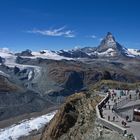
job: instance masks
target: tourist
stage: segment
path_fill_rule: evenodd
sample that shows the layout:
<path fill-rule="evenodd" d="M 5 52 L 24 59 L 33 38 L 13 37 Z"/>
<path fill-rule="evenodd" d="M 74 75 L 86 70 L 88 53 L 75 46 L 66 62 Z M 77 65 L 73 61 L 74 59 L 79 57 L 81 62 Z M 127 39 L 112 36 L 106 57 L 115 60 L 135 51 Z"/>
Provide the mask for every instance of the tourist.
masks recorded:
<path fill-rule="evenodd" d="M 112 106 L 112 114 L 114 112 L 114 108 Z"/>
<path fill-rule="evenodd" d="M 111 102 L 112 101 L 114 100 L 114 95 L 112 94 Z"/>
<path fill-rule="evenodd" d="M 116 103 L 116 99 L 114 99 L 114 103 Z"/>
<path fill-rule="evenodd" d="M 127 123 L 124 121 L 121 122 L 124 127 L 126 127 Z"/>
<path fill-rule="evenodd" d="M 100 136 L 102 137 L 103 135 L 103 130 L 98 131 L 100 132 Z"/>
<path fill-rule="evenodd" d="M 115 116 L 113 116 L 113 121 L 115 121 Z"/>
<path fill-rule="evenodd" d="M 129 118 L 128 114 L 126 117 L 126 121 L 128 122 Z"/>
<path fill-rule="evenodd" d="M 127 124 L 124 120 L 124 126 L 125 128 Z"/>
<path fill-rule="evenodd" d="M 124 121 L 121 122 L 124 127 Z"/>
<path fill-rule="evenodd" d="M 110 102 L 108 100 L 108 106 Z"/>
<path fill-rule="evenodd" d="M 132 98 L 131 93 L 129 96 L 130 101 Z"/>
<path fill-rule="evenodd" d="M 110 121 L 110 116 L 108 114 L 108 121 Z"/>
<path fill-rule="evenodd" d="M 109 105 L 108 106 L 110 111 L 111 106 Z"/>
<path fill-rule="evenodd" d="M 136 89 L 136 93 L 139 93 L 139 89 Z"/>

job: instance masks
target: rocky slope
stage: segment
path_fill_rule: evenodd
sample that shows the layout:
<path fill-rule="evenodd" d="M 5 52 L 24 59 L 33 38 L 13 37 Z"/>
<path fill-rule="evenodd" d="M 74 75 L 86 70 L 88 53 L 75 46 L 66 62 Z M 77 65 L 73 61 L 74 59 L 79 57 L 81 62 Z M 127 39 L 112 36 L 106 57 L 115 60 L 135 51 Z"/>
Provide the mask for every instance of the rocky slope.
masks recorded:
<path fill-rule="evenodd" d="M 22 88 L 15 84 L 11 82 L 10 82 L 8 78 L 2 75 L 0 75 L 0 92 L 17 92 L 23 90 Z"/>
<path fill-rule="evenodd" d="M 100 101 L 100 97 L 93 93 L 93 94 L 87 93 L 89 94 L 79 93 L 69 97 L 66 102 L 60 109 L 53 119 L 46 128 L 45 128 L 40 140 L 128 140 L 130 139 L 119 135 L 118 133 L 114 132 L 111 131 L 101 127 L 99 125 L 96 121 L 96 115 L 95 108 L 96 104 Z M 102 135 L 100 135 L 99 131 L 102 131 Z"/>

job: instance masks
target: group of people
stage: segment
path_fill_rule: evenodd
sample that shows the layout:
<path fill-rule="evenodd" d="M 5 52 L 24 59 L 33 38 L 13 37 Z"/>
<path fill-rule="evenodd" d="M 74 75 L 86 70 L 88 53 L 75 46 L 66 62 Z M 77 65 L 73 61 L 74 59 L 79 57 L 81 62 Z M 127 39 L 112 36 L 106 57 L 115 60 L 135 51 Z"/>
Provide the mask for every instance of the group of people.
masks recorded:
<path fill-rule="evenodd" d="M 130 116 L 126 115 L 126 121 L 122 120 L 121 124 L 122 122 L 122 126 L 126 127 L 128 120 L 129 122 L 129 117 Z"/>
<path fill-rule="evenodd" d="M 113 101 L 117 106 L 118 103 L 121 98 L 121 96 L 128 96 L 126 97 L 130 100 L 132 100 L 132 95 L 129 90 L 120 91 L 120 96 L 117 96 L 117 94 L 113 89 L 110 93 L 109 91 L 109 96 L 112 102 Z M 108 121 L 114 121 L 114 123 L 117 117 L 118 119 L 118 115 L 116 115 L 115 111 L 114 113 L 114 108 L 111 108 L 111 105 L 109 100 L 104 106 L 104 108 L 107 108 L 107 105 L 109 110 L 112 110 L 113 115 L 112 117 L 112 119 L 110 115 L 107 116 Z M 124 118 L 121 122 L 122 126 L 125 127 L 127 126 L 127 122 L 131 121 L 130 120 L 128 115 L 127 115 L 124 121 Z M 138 96 L 137 96 L 140 100 L 140 90 L 137 90 L 136 93 Z"/>
<path fill-rule="evenodd" d="M 122 126 L 126 127 L 127 124 L 123 119 L 121 123 L 122 123 Z"/>
<path fill-rule="evenodd" d="M 110 116 L 109 114 L 108 117 L 108 121 L 111 121 Z M 115 121 L 115 116 L 113 116 L 112 119 L 112 121 Z"/>
<path fill-rule="evenodd" d="M 121 91 L 120 95 L 118 98 L 117 95 L 114 90 L 111 92 L 109 92 L 110 97 L 111 101 L 113 101 L 116 105 L 117 103 L 117 101 L 121 99 L 121 96 L 128 95 L 129 95 L 129 99 L 131 100 L 132 96 L 129 92 L 129 90 L 127 91 Z M 127 125 L 128 120 L 129 122 L 129 117 L 127 114 L 126 119 L 127 120 L 122 120 L 121 125 L 122 123 L 122 126 L 126 127 Z M 111 109 L 114 115 L 114 112 L 115 114 L 113 107 L 112 109 L 109 100 L 107 103 L 109 111 Z M 115 121 L 117 117 L 118 119 L 118 116 L 113 116 L 112 119 L 112 121 Z M 108 121 L 111 121 L 111 118 L 109 114 L 108 117 Z"/>

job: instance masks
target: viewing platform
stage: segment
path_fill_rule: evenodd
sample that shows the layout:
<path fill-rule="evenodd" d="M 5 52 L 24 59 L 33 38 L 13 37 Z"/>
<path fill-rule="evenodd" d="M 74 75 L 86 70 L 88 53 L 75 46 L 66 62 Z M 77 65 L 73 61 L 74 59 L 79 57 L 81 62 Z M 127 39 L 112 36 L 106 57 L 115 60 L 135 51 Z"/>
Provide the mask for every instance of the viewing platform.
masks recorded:
<path fill-rule="evenodd" d="M 134 118 L 133 113 L 136 108 L 140 107 L 140 93 L 136 93 L 135 91 L 131 91 L 127 92 L 125 90 L 123 95 L 119 94 L 123 91 L 115 90 L 110 90 L 110 99 L 106 103 L 102 109 L 103 118 L 110 122 L 115 124 L 126 129 L 127 130 L 127 134 L 132 134 L 134 135 L 136 140 L 140 140 L 140 121 L 135 121 Z"/>

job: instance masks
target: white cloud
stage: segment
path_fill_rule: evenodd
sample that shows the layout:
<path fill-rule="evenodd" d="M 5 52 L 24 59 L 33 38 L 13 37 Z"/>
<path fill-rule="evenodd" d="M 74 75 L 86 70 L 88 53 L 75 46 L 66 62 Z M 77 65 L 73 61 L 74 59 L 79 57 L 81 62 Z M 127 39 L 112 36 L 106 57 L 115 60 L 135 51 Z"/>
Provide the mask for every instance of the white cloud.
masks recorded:
<path fill-rule="evenodd" d="M 96 39 L 98 37 L 96 35 L 92 35 L 90 36 L 92 39 Z"/>
<path fill-rule="evenodd" d="M 94 35 L 86 36 L 87 37 L 95 40 L 102 41 L 103 39 L 103 37 L 99 37 L 93 34 Z"/>
<path fill-rule="evenodd" d="M 30 33 L 39 34 L 46 36 L 57 36 L 55 37 L 59 36 L 57 37 L 61 36 L 69 38 L 71 38 L 75 37 L 75 35 L 73 31 L 71 30 L 65 30 L 65 27 L 60 27 L 62 28 L 59 28 L 47 30 L 34 29 L 26 32 Z"/>

